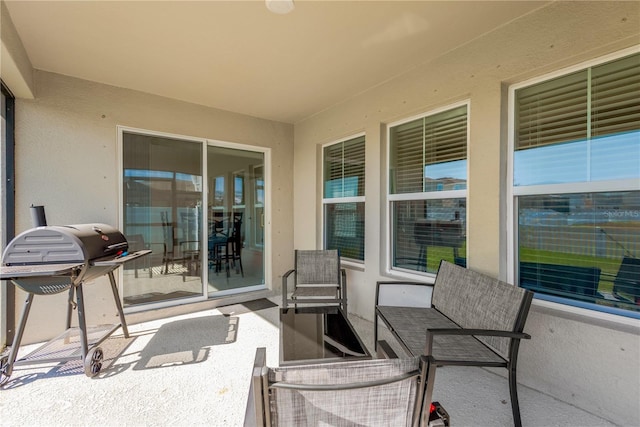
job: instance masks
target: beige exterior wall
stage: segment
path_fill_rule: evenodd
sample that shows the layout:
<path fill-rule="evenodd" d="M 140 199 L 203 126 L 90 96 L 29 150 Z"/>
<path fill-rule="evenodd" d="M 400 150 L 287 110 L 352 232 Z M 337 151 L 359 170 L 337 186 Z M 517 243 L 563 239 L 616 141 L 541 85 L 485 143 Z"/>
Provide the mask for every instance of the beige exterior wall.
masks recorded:
<path fill-rule="evenodd" d="M 321 248 L 321 164 L 319 146 L 362 131 L 366 132 L 366 222 L 365 261 L 363 267 L 348 269 L 350 309 L 358 315 L 372 320 L 376 281 L 395 276 L 385 271 L 387 263 L 385 124 L 437 109 L 459 101 L 470 100 L 470 142 L 468 154 L 468 261 L 470 267 L 505 279 L 511 262 L 507 258 L 507 91 L 508 85 L 639 44 L 640 15 L 637 2 L 560 2 L 511 23 L 439 58 L 416 68 L 378 87 L 296 124 L 295 130 L 294 181 L 294 248 Z M 639 323 L 610 315 L 596 316 L 585 310 L 567 317 L 563 306 L 544 307 L 535 303 L 526 329 L 534 338 L 524 344 L 520 353 L 519 380 L 525 384 L 624 425 L 638 425 L 640 421 L 640 328 Z M 523 413 L 528 410 L 525 402 L 521 402 Z M 606 367 L 616 365 L 615 371 Z"/>
<path fill-rule="evenodd" d="M 293 237 L 292 222 L 292 148 L 293 126 L 241 115 L 40 71 L 35 71 L 37 96 L 34 100 L 16 99 L 16 134 L 16 234 L 32 227 L 29 205 L 45 205 L 48 224 L 53 225 L 98 222 L 119 226 L 118 185 L 117 125 L 173 134 L 271 148 L 271 243 L 272 277 L 266 278 L 268 286 L 280 284 L 276 277 L 291 266 Z M 64 331 L 67 292 L 56 295 L 35 297 L 23 343 L 37 342 L 49 339 Z M 107 278 L 101 278 L 85 287 L 87 324 L 116 323 L 116 311 Z M 20 291 L 16 298 L 16 315 L 21 313 L 25 294 Z"/>

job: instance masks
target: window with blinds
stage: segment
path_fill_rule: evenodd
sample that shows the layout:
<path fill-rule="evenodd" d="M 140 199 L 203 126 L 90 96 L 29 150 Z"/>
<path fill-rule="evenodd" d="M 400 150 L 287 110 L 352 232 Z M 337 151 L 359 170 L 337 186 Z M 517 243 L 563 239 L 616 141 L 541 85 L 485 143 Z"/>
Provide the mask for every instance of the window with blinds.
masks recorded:
<path fill-rule="evenodd" d="M 391 243 L 390 252 L 392 268 L 427 273 L 436 273 L 441 259 L 466 266 L 466 194 L 467 182 L 468 104 L 464 104 L 389 127 L 389 187 Z"/>
<path fill-rule="evenodd" d="M 640 178 L 640 54 L 636 53 L 559 77 L 514 90 L 513 165 L 513 189 L 517 219 L 515 239 L 517 243 L 516 278 L 520 286 L 533 290 L 538 298 L 633 317 L 640 318 Z"/>
<path fill-rule="evenodd" d="M 515 92 L 514 185 L 519 186 L 598 181 L 636 177 L 640 164 L 640 56 L 636 54 L 624 58 L 520 89 Z"/>
<path fill-rule="evenodd" d="M 390 140 L 390 181 L 391 194 L 412 193 L 430 191 L 441 191 L 454 188 L 459 189 L 466 188 L 467 128 L 467 106 L 465 105 L 453 109 L 391 127 L 389 132 Z"/>
<path fill-rule="evenodd" d="M 323 173 L 324 237 L 324 248 L 329 249 L 339 249 L 342 258 L 364 261 L 364 224 L 365 158 L 365 136 L 360 136 L 326 146 L 323 151 Z"/>
<path fill-rule="evenodd" d="M 331 145 L 324 148 L 324 199 L 336 198 L 364 196 L 365 170 L 365 138 L 362 136 L 357 138 Z"/>

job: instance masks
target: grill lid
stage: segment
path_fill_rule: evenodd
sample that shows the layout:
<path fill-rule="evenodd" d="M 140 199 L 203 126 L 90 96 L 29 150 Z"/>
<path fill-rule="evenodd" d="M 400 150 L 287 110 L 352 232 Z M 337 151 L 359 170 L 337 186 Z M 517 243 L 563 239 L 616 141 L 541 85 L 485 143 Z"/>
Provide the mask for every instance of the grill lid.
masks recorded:
<path fill-rule="evenodd" d="M 70 263 L 86 263 L 104 258 L 112 258 L 120 253 L 127 251 L 128 247 L 127 241 L 123 234 L 117 229 L 105 224 L 96 223 L 59 226 L 50 226 L 38 227 L 25 231 L 14 238 L 8 245 L 3 255 L 3 265 L 9 266 L 16 265 Z"/>

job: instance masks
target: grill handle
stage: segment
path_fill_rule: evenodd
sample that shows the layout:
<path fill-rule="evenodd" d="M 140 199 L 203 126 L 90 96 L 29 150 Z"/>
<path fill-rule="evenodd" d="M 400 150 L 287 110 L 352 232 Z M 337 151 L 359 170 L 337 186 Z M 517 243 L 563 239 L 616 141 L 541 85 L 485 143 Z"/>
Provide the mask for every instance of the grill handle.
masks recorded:
<path fill-rule="evenodd" d="M 119 243 L 106 246 L 105 251 L 106 252 L 110 252 L 114 250 L 123 249 L 125 250 L 128 249 L 128 243 L 126 242 L 123 242 Z"/>

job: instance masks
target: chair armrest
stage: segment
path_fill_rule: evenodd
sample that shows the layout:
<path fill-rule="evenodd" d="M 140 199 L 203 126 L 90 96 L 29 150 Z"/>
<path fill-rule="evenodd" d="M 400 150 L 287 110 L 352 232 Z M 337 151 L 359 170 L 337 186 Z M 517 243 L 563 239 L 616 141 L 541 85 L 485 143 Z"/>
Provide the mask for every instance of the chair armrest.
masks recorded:
<path fill-rule="evenodd" d="M 434 285 L 428 283 L 409 281 L 377 281 L 376 285 L 375 306 L 381 305 L 390 306 L 420 307 L 427 308 L 431 308 L 431 296 Z"/>
<path fill-rule="evenodd" d="M 522 339 L 530 339 L 531 335 L 521 332 L 517 332 L 501 330 L 478 329 L 456 328 L 431 328 L 426 330 L 426 354 L 432 354 L 433 344 L 433 337 L 436 335 L 460 335 L 477 336 L 475 335 L 488 336 L 505 337 L 519 340 Z"/>
<path fill-rule="evenodd" d="M 375 380 L 350 383 L 324 384 L 307 384 L 299 383 L 277 382 L 270 384 L 270 388 L 277 388 L 293 390 L 312 391 L 334 391 L 349 390 L 376 387 L 403 381 L 410 378 L 416 377 L 420 375 L 420 370 L 413 371 Z M 327 365 L 324 369 L 331 369 Z"/>
<path fill-rule="evenodd" d="M 282 290 L 281 288 L 283 302 L 282 307 L 283 308 L 287 308 L 287 290 L 288 280 L 289 276 L 295 272 L 295 269 L 292 269 L 288 271 L 282 276 Z"/>
<path fill-rule="evenodd" d="M 517 332 L 502 330 L 476 329 L 454 328 L 431 328 L 427 329 L 427 333 L 433 335 L 476 335 L 489 336 L 506 337 L 516 339 L 530 339 L 531 337 L 529 334 Z"/>
<path fill-rule="evenodd" d="M 247 401 L 244 424 L 245 427 L 261 426 L 265 425 L 265 409 L 263 391 L 264 387 L 263 380 L 267 370 L 266 365 L 266 349 L 263 347 L 255 349 L 256 351 Z"/>

